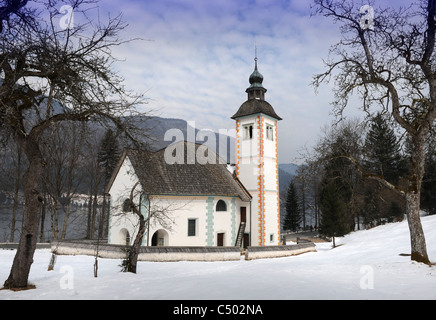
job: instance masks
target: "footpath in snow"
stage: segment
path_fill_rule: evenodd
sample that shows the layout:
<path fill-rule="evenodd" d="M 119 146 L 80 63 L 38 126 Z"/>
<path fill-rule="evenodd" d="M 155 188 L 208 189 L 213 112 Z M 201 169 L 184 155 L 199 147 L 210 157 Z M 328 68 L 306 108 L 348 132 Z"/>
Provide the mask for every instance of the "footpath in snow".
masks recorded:
<path fill-rule="evenodd" d="M 140 299 L 163 300 L 258 300 L 319 299 L 436 299 L 436 266 L 431 267 L 410 261 L 410 257 L 399 254 L 410 253 L 410 241 L 407 221 L 385 225 L 365 231 L 357 231 L 337 240 L 339 247 L 332 249 L 330 243 L 317 243 L 317 253 L 309 253 L 292 257 L 249 261 L 211 262 L 172 262 L 166 263 L 138 262 L 138 274 L 124 273 L 120 272 L 120 260 L 99 259 L 98 279 L 93 277 L 94 256 L 58 256 L 54 271 L 46 271 L 52 253 L 47 249 L 37 250 L 30 276 L 30 283 L 36 285 L 36 289 L 18 292 L 0 290 L 0 299 Z M 429 256 L 432 261 L 436 263 L 436 216 L 428 216 L 422 218 Z M 0 250 L 0 284 L 7 278 L 16 250 Z"/>

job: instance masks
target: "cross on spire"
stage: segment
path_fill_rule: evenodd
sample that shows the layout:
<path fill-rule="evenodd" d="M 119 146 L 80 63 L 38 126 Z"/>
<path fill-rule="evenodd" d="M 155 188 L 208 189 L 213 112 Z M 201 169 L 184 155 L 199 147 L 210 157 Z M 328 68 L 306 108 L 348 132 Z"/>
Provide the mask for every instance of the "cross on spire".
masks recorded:
<path fill-rule="evenodd" d="M 257 60 L 258 62 L 257 53 L 257 44 L 255 40 L 255 58 L 256 68 L 257 66 Z"/>

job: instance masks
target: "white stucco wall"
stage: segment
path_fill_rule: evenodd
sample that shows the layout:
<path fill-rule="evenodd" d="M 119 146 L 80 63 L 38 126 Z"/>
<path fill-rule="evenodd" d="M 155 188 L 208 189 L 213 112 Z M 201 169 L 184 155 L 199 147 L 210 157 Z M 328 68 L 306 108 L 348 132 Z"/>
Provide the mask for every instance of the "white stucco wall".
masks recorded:
<path fill-rule="evenodd" d="M 134 202 L 138 204 L 141 190 L 141 185 L 134 186 L 138 180 L 137 176 L 129 159 L 126 157 L 109 191 L 110 197 L 110 212 L 109 223 L 108 242 L 115 244 L 125 244 L 125 236 L 127 231 L 131 240 L 136 234 L 136 227 L 138 223 L 138 219 L 134 214 L 123 212 L 123 202 L 130 197 L 130 193 L 135 186 L 134 197 Z"/>
<path fill-rule="evenodd" d="M 238 177 L 253 197 L 252 204 L 252 232 L 251 241 L 252 245 L 278 245 L 279 241 L 279 229 L 278 178 L 277 121 L 267 116 L 258 114 L 250 116 L 243 117 L 237 120 L 237 171 Z M 251 140 L 244 138 L 244 126 L 253 124 L 253 135 Z M 268 139 L 266 129 L 267 125 L 273 126 L 273 135 L 272 139 Z M 273 241 L 271 241 L 271 235 L 273 235 Z M 261 180 L 258 175 L 262 175 Z"/>
<path fill-rule="evenodd" d="M 175 208 L 175 210 L 167 212 L 173 221 L 170 228 L 163 226 L 158 223 L 151 223 L 147 238 L 144 245 L 151 244 L 152 237 L 156 231 L 161 232 L 163 229 L 168 235 L 164 242 L 164 246 L 217 246 L 218 233 L 224 233 L 223 246 L 234 246 L 240 222 L 240 206 L 247 206 L 247 215 L 249 215 L 249 203 L 243 203 L 239 198 L 216 196 L 180 196 L 176 197 L 160 196 L 154 196 L 151 200 L 156 206 L 164 208 Z M 194 236 L 188 236 L 188 220 L 196 220 L 196 231 Z M 216 211 L 216 205 L 219 200 L 223 200 L 227 207 L 227 211 Z"/>
<path fill-rule="evenodd" d="M 240 206 L 246 206 L 247 228 L 245 232 L 249 232 L 248 228 L 250 221 L 250 203 L 242 202 L 238 197 L 214 196 L 171 196 L 153 195 L 148 198 L 144 196 L 141 197 L 141 211 L 146 218 L 150 207 L 152 212 L 163 211 L 166 216 L 161 223 L 156 219 L 151 219 L 151 223 L 147 228 L 143 241 L 143 245 L 152 245 L 152 237 L 158 231 L 157 243 L 166 246 L 217 246 L 218 233 L 224 233 L 223 246 L 234 246 L 240 223 Z M 109 244 L 126 244 L 126 236 L 128 232 L 131 244 L 137 235 L 138 218 L 130 212 L 123 212 L 122 207 L 124 200 L 130 197 L 130 193 L 138 179 L 127 156 L 109 191 L 111 198 L 111 203 L 108 240 Z M 191 218 L 196 221 L 196 231 L 194 236 L 188 236 L 188 222 Z M 219 200 L 225 201 L 227 210 L 216 212 L 216 205 Z M 135 203 L 139 203 L 141 186 L 137 185 L 134 199 Z"/>

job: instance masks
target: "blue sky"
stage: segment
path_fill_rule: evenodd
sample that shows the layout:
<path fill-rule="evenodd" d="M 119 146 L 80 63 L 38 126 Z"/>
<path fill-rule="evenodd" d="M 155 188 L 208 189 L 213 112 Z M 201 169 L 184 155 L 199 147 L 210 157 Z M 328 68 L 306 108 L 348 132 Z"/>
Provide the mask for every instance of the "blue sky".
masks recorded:
<path fill-rule="evenodd" d="M 197 129 L 233 129 L 235 124 L 230 118 L 247 98 L 245 90 L 249 85 L 248 79 L 254 68 L 254 44 L 257 43 L 259 64 L 259 71 L 264 75 L 264 85 L 268 90 L 266 97 L 282 120 L 279 124 L 279 163 L 297 162 L 298 153 L 305 145 L 311 147 L 318 138 L 322 126 L 328 124 L 333 120 L 330 103 L 333 99 L 330 85 L 323 86 L 317 95 L 310 84 L 314 74 L 324 71 L 322 59 L 327 58 L 330 46 L 339 40 L 339 29 L 332 21 L 322 17 L 310 17 L 310 0 L 258 0 L 246 1 L 224 0 L 162 0 L 156 1 L 122 0 L 102 0 L 99 4 L 100 16 L 110 12 L 113 17 L 119 12 L 123 12 L 123 19 L 130 25 L 122 36 L 126 38 L 140 37 L 151 41 L 136 41 L 119 48 L 114 52 L 117 57 L 126 61 L 116 65 L 126 80 L 127 88 L 141 92 L 145 91 L 150 103 L 146 106 L 156 115 L 195 121 Z M 350 107 L 350 115 L 355 112 Z"/>

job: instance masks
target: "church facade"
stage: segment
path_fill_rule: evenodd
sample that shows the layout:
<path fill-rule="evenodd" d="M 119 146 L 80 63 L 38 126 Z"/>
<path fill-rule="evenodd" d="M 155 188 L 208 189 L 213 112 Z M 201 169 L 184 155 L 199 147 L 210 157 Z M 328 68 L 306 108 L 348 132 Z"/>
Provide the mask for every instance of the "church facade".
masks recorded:
<path fill-rule="evenodd" d="M 265 99 L 266 90 L 263 86 L 263 76 L 259 73 L 256 58 L 254 71 L 249 78 L 250 86 L 247 90 L 248 98 L 231 118 L 235 120 L 236 132 L 236 170 L 230 167 L 210 149 L 203 145 L 182 141 L 177 142 L 165 149 L 155 152 L 142 152 L 135 150 L 125 150 L 119 163 L 106 189 L 106 193 L 110 195 L 109 233 L 108 240 L 110 244 L 131 244 L 136 236 L 139 222 L 137 215 L 129 210 L 129 200 L 134 202 L 145 219 L 149 219 L 142 245 L 149 246 L 257 246 L 279 245 L 280 240 L 280 223 L 279 204 L 277 124 L 281 119 Z M 168 150 L 178 153 L 178 161 L 167 161 Z M 199 154 L 217 161 L 196 161 Z"/>

